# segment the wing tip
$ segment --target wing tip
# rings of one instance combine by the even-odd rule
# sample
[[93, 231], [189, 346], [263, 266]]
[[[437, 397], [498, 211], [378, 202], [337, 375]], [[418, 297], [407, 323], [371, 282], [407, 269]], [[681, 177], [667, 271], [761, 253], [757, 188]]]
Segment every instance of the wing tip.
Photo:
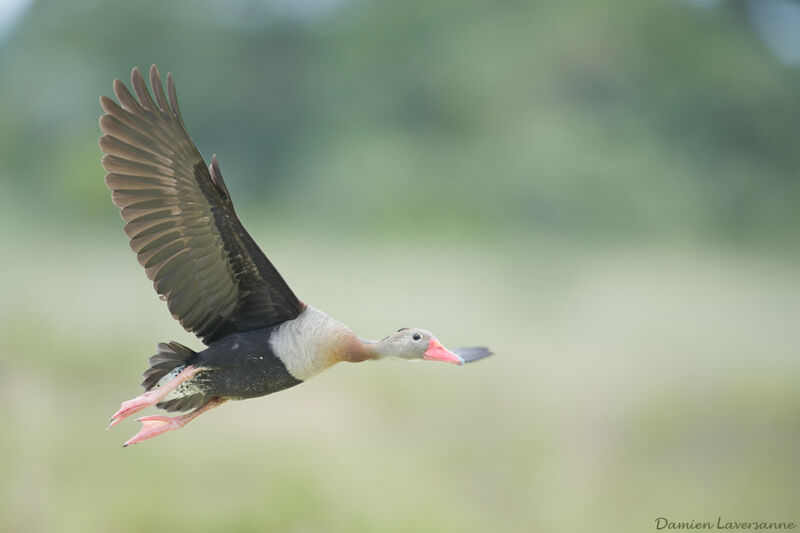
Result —
[[127, 88], [124, 83], [118, 78], [114, 78], [113, 83], [112, 81], [112, 86], [116, 95], [119, 97], [119, 91], [127, 91]]
[[135, 83], [136, 80], [142, 80], [143, 78], [141, 72], [141, 71], [138, 66], [134, 66], [131, 71], [131, 83]]
[[173, 74], [170, 71], [167, 75], [167, 92], [169, 100], [171, 110], [174, 115], [179, 121], [181, 125], [185, 130], [185, 125], [179, 108], [175, 85]]

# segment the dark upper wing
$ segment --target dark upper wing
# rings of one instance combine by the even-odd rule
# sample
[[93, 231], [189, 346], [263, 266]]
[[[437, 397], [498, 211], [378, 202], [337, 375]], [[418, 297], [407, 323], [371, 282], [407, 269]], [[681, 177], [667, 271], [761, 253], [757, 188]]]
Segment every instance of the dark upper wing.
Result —
[[239, 222], [214, 156], [209, 169], [186, 131], [178, 106], [172, 74], [167, 75], [168, 100], [155, 64], [149, 72], [154, 101], [138, 68], [132, 69], [131, 80], [138, 102], [119, 79], [114, 81], [114, 91], [121, 105], [104, 96], [99, 99], [106, 113], [99, 120], [104, 134], [98, 141], [105, 154], [101, 163], [107, 171], [106, 182], [112, 192], [112, 200], [121, 210], [130, 244], [158, 293], [166, 298], [170, 312], [188, 331], [193, 332], [207, 344], [230, 333], [274, 325], [297, 316], [305, 308]]

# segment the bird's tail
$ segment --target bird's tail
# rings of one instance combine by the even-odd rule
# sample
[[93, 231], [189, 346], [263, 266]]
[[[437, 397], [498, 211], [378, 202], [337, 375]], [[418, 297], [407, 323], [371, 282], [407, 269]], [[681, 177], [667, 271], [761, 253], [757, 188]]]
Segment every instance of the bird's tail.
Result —
[[172, 342], [158, 344], [158, 353], [150, 357], [149, 362], [150, 366], [143, 374], [144, 380], [141, 385], [147, 390], [150, 390], [156, 387], [163, 378], [173, 371], [186, 365], [197, 354], [193, 350], [177, 342], [171, 341]]
[[[187, 365], [191, 364], [196, 352], [179, 343], [173, 341], [168, 343], [158, 343], [158, 352], [149, 359], [150, 366], [143, 374], [144, 380], [141, 385], [147, 390], [154, 389], [182, 371]], [[184, 411], [198, 407], [206, 403], [211, 398], [191, 386], [188, 390], [175, 391], [158, 403], [157, 407], [170, 411]]]

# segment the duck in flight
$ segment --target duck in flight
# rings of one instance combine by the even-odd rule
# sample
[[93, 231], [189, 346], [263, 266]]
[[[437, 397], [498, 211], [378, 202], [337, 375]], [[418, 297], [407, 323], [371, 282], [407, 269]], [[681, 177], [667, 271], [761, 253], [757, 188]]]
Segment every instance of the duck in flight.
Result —
[[297, 385], [339, 362], [356, 362], [387, 358], [439, 361], [460, 365], [492, 355], [486, 347], [471, 347], [449, 351], [428, 331], [417, 328], [402, 328], [378, 342], [359, 338], [345, 324], [299, 300], [239, 221], [215, 155], [208, 167], [187, 132], [178, 105], [173, 77], [167, 75], [166, 94], [156, 65], [149, 70], [152, 96], [138, 67], [130, 75], [135, 98], [122, 82], [115, 79], [113, 88], [119, 103], [103, 95], [99, 99], [105, 113], [100, 117], [102, 162], [114, 204], [120, 208], [130, 246], [174, 318], [203, 341], [207, 348], [198, 352], [176, 342], [160, 343], [143, 376], [144, 394], [124, 402], [111, 418], [109, 429], [133, 413], [153, 405], [168, 411], [190, 412], [172, 417], [155, 415], [138, 418], [143, 427], [124, 447], [179, 428], [206, 411], [228, 401], [262, 396]]

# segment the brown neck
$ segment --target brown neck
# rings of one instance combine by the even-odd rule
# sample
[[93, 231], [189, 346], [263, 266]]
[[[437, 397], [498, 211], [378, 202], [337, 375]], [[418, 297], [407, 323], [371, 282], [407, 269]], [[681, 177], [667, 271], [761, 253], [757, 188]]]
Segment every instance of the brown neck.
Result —
[[377, 358], [378, 354], [375, 348], [376, 343], [359, 338], [354, 335], [348, 339], [342, 355], [341, 360], [349, 362], [360, 362]]

